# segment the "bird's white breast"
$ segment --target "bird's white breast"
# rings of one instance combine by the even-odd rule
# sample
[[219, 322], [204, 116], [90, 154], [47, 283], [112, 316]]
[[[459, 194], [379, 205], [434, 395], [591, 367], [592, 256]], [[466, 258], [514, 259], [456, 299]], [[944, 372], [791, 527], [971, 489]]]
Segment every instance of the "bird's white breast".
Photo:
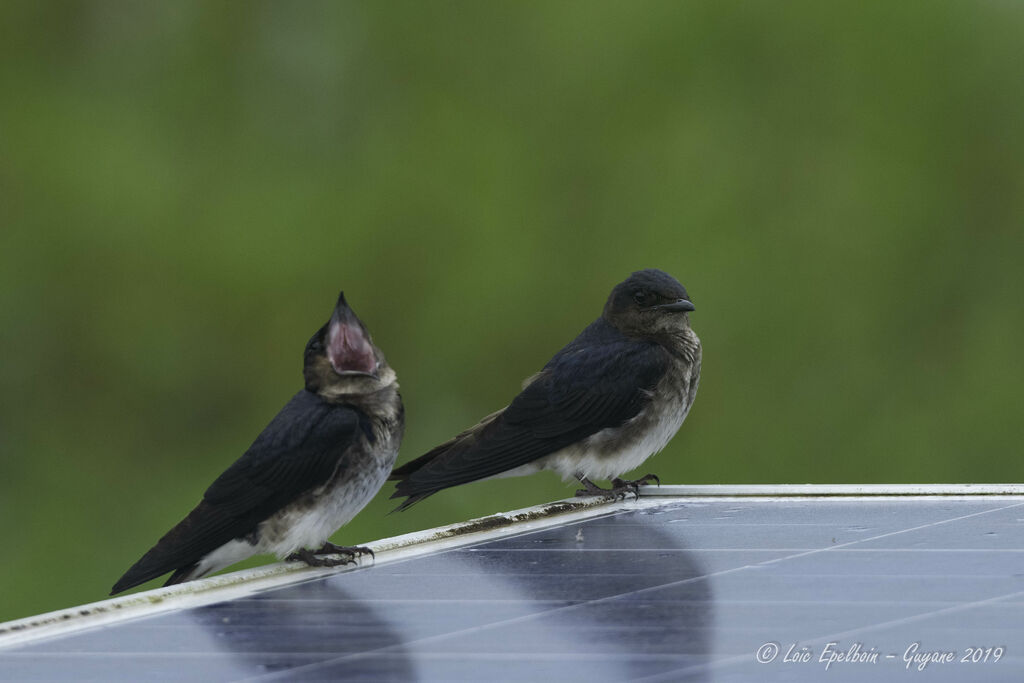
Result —
[[392, 464], [398, 451], [394, 451], [389, 459], [385, 458], [375, 467], [351, 468], [312, 494], [316, 502], [292, 505], [260, 525], [262, 553], [274, 553], [281, 559], [302, 548], [318, 548], [337, 530], [352, 519], [374, 496], [386, 481], [391, 465], [383, 463], [388, 459]]
[[591, 479], [611, 479], [637, 468], [652, 455], [662, 450], [681, 427], [691, 407], [699, 380], [701, 354], [699, 338], [687, 328], [687, 353], [680, 357], [673, 357], [671, 368], [654, 388], [650, 401], [643, 410], [620, 427], [608, 428], [595, 433], [583, 440], [537, 461], [532, 471], [546, 468], [554, 471], [567, 480], [583, 476]]
[[198, 578], [258, 554], [276, 554], [280, 560], [303, 548], [318, 549], [340, 527], [352, 519], [375, 495], [386, 479], [397, 453], [395, 448], [382, 454], [377, 467], [366, 467], [334, 477], [331, 481], [261, 523], [252, 538], [256, 540], [255, 544], [248, 538], [234, 539], [206, 555], [198, 562], [195, 570], [188, 575], [187, 580]]

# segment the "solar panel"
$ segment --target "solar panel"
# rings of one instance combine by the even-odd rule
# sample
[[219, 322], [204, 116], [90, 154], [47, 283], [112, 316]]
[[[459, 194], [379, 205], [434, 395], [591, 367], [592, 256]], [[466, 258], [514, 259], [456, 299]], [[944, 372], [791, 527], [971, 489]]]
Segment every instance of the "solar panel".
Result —
[[254, 680], [681, 681], [1024, 680], [1024, 490], [1016, 486], [934, 487], [649, 487], [640, 500], [597, 505], [593, 500], [558, 503], [380, 542], [377, 562], [342, 571], [272, 567], [144, 593], [69, 612], [0, 625], [0, 677], [4, 680]]

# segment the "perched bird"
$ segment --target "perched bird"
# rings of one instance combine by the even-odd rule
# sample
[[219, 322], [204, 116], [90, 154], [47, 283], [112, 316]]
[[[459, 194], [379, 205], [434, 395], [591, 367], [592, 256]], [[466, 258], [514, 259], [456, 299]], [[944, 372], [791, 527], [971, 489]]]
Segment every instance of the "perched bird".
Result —
[[[525, 381], [522, 390], [508, 406], [418, 458], [395, 469], [390, 478], [398, 481], [392, 498], [407, 497], [397, 509], [402, 510], [443, 489], [484, 478], [525, 475], [544, 469], [553, 470], [566, 479], [577, 478], [584, 487], [576, 494], [618, 497], [637, 492], [640, 484], [659, 480], [652, 474], [630, 482], [618, 478], [638, 466], [668, 443], [685, 419], [697, 392], [701, 360], [701, 343], [689, 324], [689, 312], [695, 309], [684, 287], [675, 278], [655, 268], [635, 272], [612, 290], [601, 316], [552, 358], [540, 372]], [[591, 479], [611, 479], [611, 489], [601, 489]]]
[[396, 376], [341, 293], [330, 320], [307, 342], [304, 355], [304, 387], [285, 405], [244, 454], [211, 484], [200, 503], [117, 581], [110, 594], [116, 594], [173, 570], [165, 586], [196, 579], [257, 554], [272, 553], [283, 559], [300, 560], [314, 566], [331, 566], [353, 562], [358, 555], [372, 552], [367, 548], [337, 546], [326, 541], [338, 528], [353, 518], [373, 497], [385, 481], [396, 458], [404, 427], [404, 414]]

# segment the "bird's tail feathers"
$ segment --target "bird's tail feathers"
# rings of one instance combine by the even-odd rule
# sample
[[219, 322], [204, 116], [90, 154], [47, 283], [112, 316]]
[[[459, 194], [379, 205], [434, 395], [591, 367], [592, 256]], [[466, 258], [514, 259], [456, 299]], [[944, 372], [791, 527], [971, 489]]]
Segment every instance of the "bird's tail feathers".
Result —
[[401, 481], [406, 479], [419, 470], [447, 451], [455, 441], [454, 439], [436, 447], [427, 453], [392, 470], [388, 477], [388, 480], [397, 481]]
[[404, 495], [409, 496], [400, 505], [389, 512], [388, 514], [404, 511], [436, 492], [436, 490], [424, 493], [418, 493], [410, 495], [397, 492], [389, 498], [398, 498]]
[[114, 595], [138, 586], [166, 573], [169, 569], [161, 558], [157, 559], [153, 548], [130, 568], [125, 573], [114, 585], [111, 590], [110, 595]]
[[[173, 574], [167, 585], [198, 578], [212, 571], [209, 567], [204, 567], [200, 573], [199, 559], [223, 543], [217, 539], [209, 540], [202, 525], [210, 522], [209, 505], [206, 501], [202, 501], [185, 518], [169, 531], [133, 565], [124, 574], [112, 588], [111, 595], [130, 589], [173, 570]], [[203, 538], [203, 542], [196, 541]]]
[[493, 422], [503, 413], [504, 408], [484, 417], [478, 424], [462, 432], [445, 442], [440, 444], [423, 455], [392, 470], [388, 478], [390, 480], [405, 480], [437, 458], [443, 455], [456, 446], [465, 446], [472, 443], [485, 428]]
[[200, 578], [208, 572], [199, 573], [199, 563], [195, 563], [175, 570], [164, 584], [164, 587], [189, 581]]

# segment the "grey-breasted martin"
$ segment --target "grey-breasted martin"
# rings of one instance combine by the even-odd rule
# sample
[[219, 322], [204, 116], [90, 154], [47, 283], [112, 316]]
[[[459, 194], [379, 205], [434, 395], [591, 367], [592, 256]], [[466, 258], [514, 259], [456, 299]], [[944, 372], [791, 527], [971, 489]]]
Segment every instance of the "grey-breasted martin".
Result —
[[[661, 450], [680, 428], [694, 400], [700, 378], [701, 343], [689, 324], [689, 312], [695, 309], [684, 287], [675, 278], [655, 268], [635, 272], [612, 290], [601, 316], [552, 358], [539, 373], [525, 381], [522, 392], [505, 408], [486, 417], [478, 424], [392, 472], [390, 479], [399, 480], [392, 498], [407, 497], [397, 509], [402, 510], [443, 489], [483, 478], [524, 475], [544, 469], [553, 470], [566, 479], [576, 478], [585, 486], [576, 495], [625, 496], [627, 492], [637, 493], [639, 484], [658, 479], [652, 474], [630, 482], [618, 477], [639, 466], [651, 455]], [[598, 488], [591, 479], [611, 479], [612, 489]]]
[[326, 541], [338, 528], [353, 518], [374, 496], [386, 480], [397, 454], [404, 428], [404, 414], [396, 376], [341, 293], [330, 320], [316, 332], [306, 345], [304, 356], [304, 387], [285, 405], [244, 454], [211, 484], [201, 502], [118, 580], [110, 594], [116, 594], [173, 570], [165, 586], [196, 579], [254, 555], [268, 553], [319, 567], [354, 562], [357, 555], [372, 552], [366, 548], [337, 546]]

